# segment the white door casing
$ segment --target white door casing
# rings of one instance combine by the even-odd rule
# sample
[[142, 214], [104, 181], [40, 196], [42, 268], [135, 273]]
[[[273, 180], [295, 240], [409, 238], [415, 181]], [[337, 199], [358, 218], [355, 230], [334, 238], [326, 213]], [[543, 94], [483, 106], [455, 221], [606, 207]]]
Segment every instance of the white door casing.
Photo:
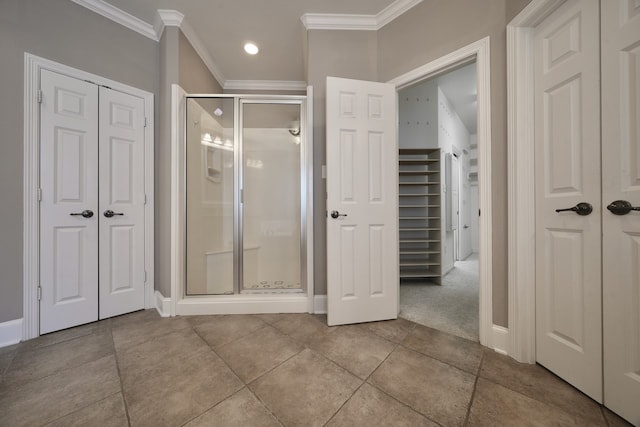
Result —
[[99, 216], [100, 294], [100, 318], [104, 319], [144, 308], [145, 292], [145, 243], [144, 222], [145, 218], [144, 157], [144, 138], [145, 126], [144, 99], [100, 86], [99, 99], [100, 110], [99, 131]]
[[[569, 0], [536, 28], [534, 39], [535, 98], [536, 228], [536, 355], [537, 361], [596, 400], [602, 402], [601, 257], [600, 130], [599, 94], [597, 90], [599, 78], [598, 0]], [[584, 201], [593, 206], [591, 215], [579, 215], [572, 211], [556, 212], [556, 210], [572, 207]]]
[[[399, 286], [398, 257], [398, 182], [397, 165], [396, 94], [395, 85], [346, 79], [327, 77], [327, 113], [326, 117], [327, 141], [327, 258], [328, 324], [334, 325], [392, 319], [397, 318]], [[344, 216], [332, 217], [332, 211]]]
[[[602, 183], [603, 207], [617, 200], [626, 200], [634, 206], [640, 206], [640, 5], [637, 1], [627, 0], [611, 2], [605, 0], [601, 9], [602, 159], [603, 178]], [[604, 399], [605, 405], [635, 425], [640, 424], [640, 212], [633, 211], [625, 215], [616, 215], [603, 208], [603, 325]]]
[[[41, 146], [40, 185], [41, 191], [40, 214], [40, 277], [39, 282], [41, 290], [40, 311], [40, 334], [98, 320], [98, 172], [96, 167], [98, 159], [98, 86], [46, 70], [41, 71]], [[78, 214], [91, 211], [93, 216], [87, 217]]]

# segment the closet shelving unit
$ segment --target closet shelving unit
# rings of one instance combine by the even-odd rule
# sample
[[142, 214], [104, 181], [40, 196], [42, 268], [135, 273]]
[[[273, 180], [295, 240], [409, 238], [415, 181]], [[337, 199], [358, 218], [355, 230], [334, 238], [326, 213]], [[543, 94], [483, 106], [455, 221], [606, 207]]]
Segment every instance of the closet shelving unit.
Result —
[[427, 279], [431, 281], [439, 282], [441, 274], [441, 160], [440, 149], [399, 149], [399, 251], [400, 279]]

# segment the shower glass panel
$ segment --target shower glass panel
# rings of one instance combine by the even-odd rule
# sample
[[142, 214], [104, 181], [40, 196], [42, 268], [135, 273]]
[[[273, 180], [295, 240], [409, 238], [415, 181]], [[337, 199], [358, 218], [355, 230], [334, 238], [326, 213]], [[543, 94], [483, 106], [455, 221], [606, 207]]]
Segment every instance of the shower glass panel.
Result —
[[241, 293], [287, 292], [302, 292], [301, 281], [301, 144], [300, 129], [301, 103], [243, 100], [241, 106], [242, 160], [241, 184], [242, 190], [242, 242], [243, 252]]
[[234, 164], [235, 139], [234, 134], [234, 98], [187, 98], [186, 136], [186, 261], [186, 295], [214, 295], [234, 293], [234, 179], [235, 175]]

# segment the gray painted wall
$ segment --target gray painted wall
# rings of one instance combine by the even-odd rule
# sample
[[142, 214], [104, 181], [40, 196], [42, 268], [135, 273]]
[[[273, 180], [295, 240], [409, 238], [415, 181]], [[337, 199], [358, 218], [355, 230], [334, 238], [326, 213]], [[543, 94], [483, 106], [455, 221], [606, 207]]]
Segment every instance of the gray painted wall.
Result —
[[21, 318], [22, 312], [23, 188], [23, 75], [24, 53], [26, 52], [145, 90], [156, 94], [156, 102], [159, 85], [159, 44], [67, 0], [3, 0], [0, 16], [0, 108], [0, 210], [0, 243], [0, 302], [0, 322]]

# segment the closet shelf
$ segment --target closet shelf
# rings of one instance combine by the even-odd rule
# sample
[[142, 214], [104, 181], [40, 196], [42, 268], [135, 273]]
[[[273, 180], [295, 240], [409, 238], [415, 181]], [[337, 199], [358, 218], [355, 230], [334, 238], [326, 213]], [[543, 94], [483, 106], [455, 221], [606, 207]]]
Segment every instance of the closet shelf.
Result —
[[403, 220], [438, 220], [441, 218], [438, 216], [402, 216], [398, 219]]
[[418, 171], [408, 170], [410, 171], [404, 170], [405, 171], [401, 170], [400, 169], [399, 176], [426, 176], [435, 174], [439, 174], [441, 172], [438, 170], [424, 170]]
[[430, 181], [428, 182], [399, 182], [400, 187], [401, 186], [428, 186], [439, 185], [440, 183], [441, 182], [434, 181]]

